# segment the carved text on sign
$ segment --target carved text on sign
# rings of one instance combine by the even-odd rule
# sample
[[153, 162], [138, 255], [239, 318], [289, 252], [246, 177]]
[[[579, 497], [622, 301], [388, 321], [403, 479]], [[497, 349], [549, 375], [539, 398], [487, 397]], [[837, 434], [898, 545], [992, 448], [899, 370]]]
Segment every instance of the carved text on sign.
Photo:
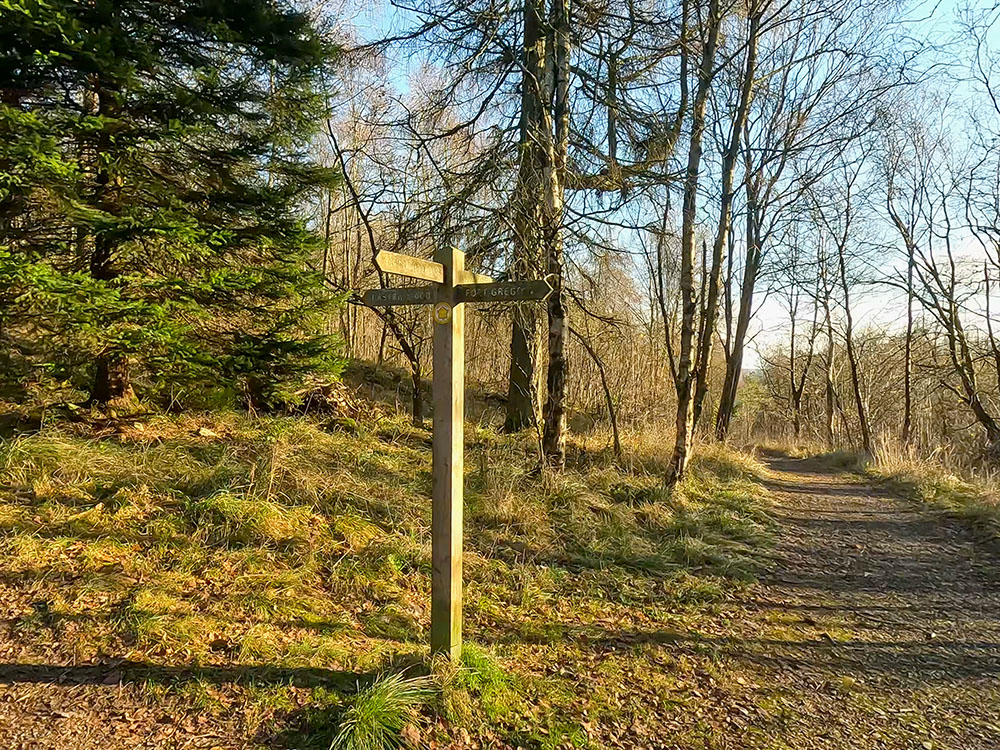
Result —
[[428, 286], [429, 287], [410, 287], [375, 289], [366, 291], [363, 296], [364, 303], [371, 306], [383, 306], [429, 304], [434, 302], [436, 298], [436, 288]]
[[488, 302], [492, 301], [505, 302], [527, 300], [543, 300], [552, 292], [551, 286], [544, 280], [530, 280], [526, 281], [499, 282], [488, 284], [464, 285], [457, 285], [456, 290], [457, 300], [461, 302]]

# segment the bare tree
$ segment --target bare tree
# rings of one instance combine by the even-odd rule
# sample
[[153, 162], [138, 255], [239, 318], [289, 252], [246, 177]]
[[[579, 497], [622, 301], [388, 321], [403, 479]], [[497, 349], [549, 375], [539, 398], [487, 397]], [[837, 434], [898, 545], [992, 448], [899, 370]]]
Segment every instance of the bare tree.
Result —
[[[735, 324], [729, 323], [725, 340], [726, 370], [716, 420], [716, 437], [724, 439], [729, 429], [741, 376], [744, 350], [754, 311], [754, 298], [763, 273], [771, 240], [788, 221], [796, 221], [799, 208], [813, 184], [829, 169], [839, 152], [869, 129], [885, 98], [909, 80], [910, 55], [901, 49], [897, 58], [887, 52], [893, 8], [877, 11], [864, 1], [825, 5], [790, 3], [766, 21], [762, 34], [761, 64], [763, 82], [755, 95], [748, 120], [744, 151], [745, 233]], [[727, 321], [734, 316], [732, 295], [727, 296]]]
[[927, 182], [933, 159], [933, 146], [927, 142], [926, 135], [918, 123], [905, 120], [887, 129], [884, 160], [885, 200], [887, 212], [902, 242], [906, 260], [906, 268], [904, 286], [906, 298], [906, 315], [904, 349], [904, 403], [901, 433], [902, 443], [908, 443], [911, 439], [913, 403], [912, 391], [914, 318], [914, 271], [922, 209], [928, 186]]
[[[703, 22], [695, 27], [701, 52], [698, 58], [696, 84], [690, 119], [690, 130], [683, 195], [679, 285], [681, 294], [680, 338], [675, 377], [677, 404], [675, 425], [676, 435], [667, 478], [668, 484], [676, 484], [684, 474], [689, 461], [694, 425], [694, 395], [696, 383], [695, 354], [697, 327], [697, 304], [695, 284], [696, 262], [696, 219], [707, 103], [716, 71], [716, 55], [723, 14], [720, 0], [709, 0]], [[686, 45], [682, 55], [687, 55]]]
[[[785, 277], [784, 294], [790, 322], [787, 370], [789, 398], [792, 413], [793, 431], [796, 439], [801, 438], [802, 426], [802, 402], [814, 357], [818, 330], [819, 298], [818, 294], [810, 294], [805, 287], [809, 278], [807, 264], [797, 231], [793, 236], [786, 262], [781, 274]], [[798, 356], [798, 321], [803, 302], [803, 297], [809, 295], [812, 309], [811, 319], [806, 337], [806, 351], [801, 365]], [[814, 283], [819, 284], [818, 263]]]
[[831, 183], [825, 186], [825, 194], [821, 200], [814, 194], [816, 212], [825, 233], [834, 247], [837, 279], [840, 286], [841, 302], [844, 315], [844, 342], [851, 374], [851, 384], [861, 437], [861, 446], [868, 455], [874, 455], [874, 447], [862, 379], [862, 373], [856, 346], [854, 314], [851, 304], [851, 290], [855, 282], [852, 266], [859, 255], [854, 251], [859, 243], [857, 220], [865, 159], [866, 154], [863, 150], [859, 153], [848, 152], [842, 153]]
[[721, 195], [706, 293], [703, 301], [696, 359], [694, 364], [696, 385], [693, 406], [693, 424], [697, 425], [708, 386], [708, 377], [715, 335], [725, 251], [731, 226], [732, 207], [735, 195], [734, 174], [746, 128], [747, 118], [757, 74], [757, 51], [762, 25], [771, 6], [766, 0], [751, 0], [746, 10], [745, 63], [736, 78], [738, 95], [735, 111], [732, 116], [721, 160]]

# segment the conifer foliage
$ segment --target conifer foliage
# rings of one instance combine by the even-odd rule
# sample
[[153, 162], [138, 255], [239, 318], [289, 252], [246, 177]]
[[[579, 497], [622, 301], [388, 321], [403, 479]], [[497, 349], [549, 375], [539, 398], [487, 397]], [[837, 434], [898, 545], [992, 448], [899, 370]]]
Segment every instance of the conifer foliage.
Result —
[[0, 376], [8, 390], [32, 382], [70, 382], [99, 404], [139, 395], [148, 398], [203, 392], [205, 383], [238, 388], [252, 407], [274, 406], [283, 383], [307, 372], [338, 367], [335, 350], [320, 329], [321, 313], [333, 302], [310, 267], [318, 246], [305, 209], [310, 197], [336, 180], [336, 175], [310, 161], [307, 147], [323, 116], [320, 84], [337, 51], [309, 16], [277, 0], [1, 0], [0, 5], [0, 353]]

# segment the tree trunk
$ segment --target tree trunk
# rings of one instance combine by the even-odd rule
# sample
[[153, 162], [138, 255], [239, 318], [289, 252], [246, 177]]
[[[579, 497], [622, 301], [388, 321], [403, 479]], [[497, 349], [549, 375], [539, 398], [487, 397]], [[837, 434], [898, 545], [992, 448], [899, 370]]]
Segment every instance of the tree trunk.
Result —
[[[992, 294], [989, 268], [984, 261], [985, 309], [985, 314], [988, 340], [995, 370], [997, 388], [1000, 390], [1000, 348], [994, 328], [990, 299]], [[995, 439], [990, 441], [988, 449], [993, 455], [1000, 457], [1000, 441]], [[1000, 267], [1000, 256], [997, 263]]]
[[[89, 400], [93, 404], [104, 405], [110, 402], [133, 398], [128, 359], [123, 353], [107, 352], [97, 356], [95, 363], [95, 373]], [[114, 214], [118, 213], [118, 196], [111, 176], [100, 157], [111, 148], [110, 136], [104, 130], [98, 136], [95, 182], [95, 200], [107, 213]], [[105, 232], [95, 235], [89, 266], [91, 278], [111, 284], [119, 277], [119, 270], [114, 266], [116, 246], [115, 240]], [[85, 102], [96, 102], [97, 112], [104, 115], [112, 114], [112, 100], [101, 88], [99, 80], [93, 77], [94, 92], [86, 94]]]
[[[540, 263], [542, 214], [544, 197], [543, 186], [547, 145], [549, 141], [546, 111], [550, 97], [547, 73], [547, 62], [551, 54], [544, 31], [544, 0], [524, 0], [523, 63], [521, 88], [520, 144], [518, 176], [514, 194], [513, 221], [515, 237], [514, 261], [511, 268], [511, 277], [515, 279], [536, 278]], [[504, 428], [505, 432], [517, 432], [536, 423], [535, 365], [538, 349], [537, 316], [529, 305], [519, 305], [513, 310], [507, 407]]]
[[887, 206], [889, 215], [902, 238], [907, 254], [907, 267], [906, 290], [907, 298], [906, 325], [904, 347], [904, 410], [901, 433], [901, 440], [905, 444], [910, 441], [912, 426], [912, 359], [913, 317], [915, 257], [916, 251], [912, 228], [897, 211], [893, 203], [894, 175], [890, 170], [887, 183]]
[[953, 293], [949, 299], [950, 318], [947, 325], [949, 341], [949, 349], [954, 368], [959, 377], [966, 395], [966, 400], [976, 419], [984, 430], [989, 445], [1000, 443], [1000, 422], [992, 415], [981, 397], [976, 368], [976, 359], [970, 349], [957, 305]]
[[799, 410], [799, 401], [796, 386], [795, 366], [796, 364], [796, 328], [797, 300], [792, 309], [791, 322], [788, 371], [789, 373], [789, 396], [792, 409], [794, 437], [799, 438], [801, 428]]
[[845, 345], [851, 372], [851, 384], [859, 420], [863, 450], [870, 456], [874, 454], [872, 439], [867, 412], [862, 392], [860, 379], [861, 375], [853, 338], [853, 318], [850, 306], [849, 289], [846, 271], [845, 247], [839, 243], [838, 248], [838, 260], [841, 284], [844, 297], [845, 321]]
[[130, 399], [134, 396], [130, 381], [130, 373], [127, 358], [120, 356], [101, 356], [96, 361], [95, 377], [89, 401], [94, 404], [105, 405], [111, 402]]
[[820, 240], [820, 253], [818, 261], [817, 288], [816, 293], [818, 298], [822, 299], [824, 332], [827, 339], [827, 347], [824, 359], [825, 371], [824, 432], [827, 449], [832, 451], [835, 443], [834, 428], [834, 421], [837, 402], [834, 379], [835, 375], [835, 347], [831, 301], [831, 295], [832, 285], [829, 280], [828, 273], [828, 259], [824, 250], [821, 235]]
[[[127, 357], [123, 354], [107, 353], [98, 356], [95, 361], [95, 374], [88, 403], [104, 405], [114, 401], [131, 399], [134, 395], [130, 379], [130, 371]], [[96, 236], [90, 266], [91, 277], [103, 281], [112, 282], [119, 276], [113, 265], [113, 245], [104, 234]]]
[[904, 445], [910, 442], [912, 426], [912, 345], [914, 321], [913, 310], [913, 302], [914, 292], [913, 285], [914, 263], [914, 252], [911, 244], [907, 243], [908, 260], [907, 265], [907, 314], [904, 353], [904, 411], [901, 438]]
[[796, 360], [794, 315], [797, 315], [798, 305], [797, 300], [794, 306], [790, 355], [790, 382], [792, 402], [794, 435], [797, 441], [801, 436], [802, 418], [802, 403], [808, 377], [814, 357], [817, 332], [818, 312], [818, 303], [814, 298], [813, 305], [813, 315], [811, 323], [809, 338], [809, 344], [800, 376], [796, 376], [795, 364]]
[[555, 95], [552, 112], [553, 125], [545, 177], [545, 221], [543, 225], [547, 272], [553, 285], [553, 291], [548, 300], [548, 359], [547, 388], [542, 447], [546, 466], [560, 471], [565, 465], [565, 401], [568, 372], [568, 364], [565, 349], [568, 326], [564, 280], [562, 227], [564, 204], [564, 180], [568, 150], [569, 126], [570, 26], [568, 0], [554, 0], [552, 11], [554, 82]]
[[825, 302], [825, 317], [827, 341], [827, 351], [825, 361], [825, 437], [828, 450], [833, 450], [835, 446], [834, 427], [834, 422], [836, 403], [836, 395], [834, 379], [835, 371], [835, 345], [833, 335], [833, 326], [829, 302], [828, 298]]
[[1000, 390], [1000, 345], [994, 328], [993, 319], [994, 312], [991, 309], [991, 296], [993, 293], [991, 286], [991, 279], [988, 266], [984, 262], [984, 286], [985, 318], [986, 322], [987, 336], [993, 360], [996, 380], [998, 390]]
[[505, 421], [503, 431], [509, 433], [518, 432], [535, 423], [536, 403], [534, 380], [534, 365], [538, 348], [537, 333], [537, 321], [534, 311], [527, 305], [514, 305], [511, 342], [510, 367]]
[[756, 2], [750, 2], [746, 60], [738, 105], [732, 121], [729, 140], [722, 162], [722, 187], [719, 216], [716, 235], [713, 246], [711, 269], [700, 331], [700, 338], [696, 362], [696, 380], [692, 422], [695, 427], [699, 421], [703, 402], [708, 390], [708, 373], [710, 368], [719, 302], [719, 295], [725, 247], [731, 223], [731, 211], [734, 195], [733, 176], [752, 94], [755, 77], [758, 33], [761, 19]]
[[755, 211], [752, 201], [748, 201], [747, 212], [747, 245], [743, 276], [740, 293], [740, 302], [735, 330], [732, 338], [731, 353], [727, 360], [727, 366], [716, 421], [716, 438], [723, 441], [728, 434], [735, 408], [742, 372], [742, 363], [748, 331], [753, 311], [753, 304], [756, 282], [759, 274], [762, 258]]
[[597, 368], [599, 375], [612, 430], [613, 448], [616, 457], [621, 459], [622, 453], [617, 414], [609, 385], [607, 379], [604, 363], [586, 338], [575, 329], [570, 328], [571, 333], [575, 335], [589, 355]]
[[689, 462], [693, 431], [695, 377], [694, 344], [697, 322], [697, 304], [695, 296], [695, 266], [696, 248], [695, 227], [699, 179], [707, 100], [713, 75], [720, 20], [719, 0], [710, 0], [706, 22], [708, 26], [698, 71], [698, 85], [692, 108], [691, 130], [684, 186], [682, 217], [680, 285], [681, 295], [681, 335], [675, 381], [677, 404], [675, 427], [675, 442], [666, 480], [669, 486], [675, 485], [685, 473]]
[[423, 402], [422, 379], [419, 361], [410, 363], [412, 391], [411, 402], [411, 420], [413, 425], [417, 427], [423, 427]]

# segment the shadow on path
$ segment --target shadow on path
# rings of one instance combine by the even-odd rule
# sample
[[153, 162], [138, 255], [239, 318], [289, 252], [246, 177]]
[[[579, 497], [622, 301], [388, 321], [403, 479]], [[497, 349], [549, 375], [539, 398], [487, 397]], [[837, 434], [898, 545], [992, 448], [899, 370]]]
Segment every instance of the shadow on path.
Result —
[[766, 579], [755, 604], [773, 619], [816, 633], [815, 638], [747, 639], [738, 644], [722, 639], [716, 645], [737, 658], [768, 661], [777, 664], [868, 677], [891, 675], [931, 681], [995, 680], [1000, 671], [1000, 561], [958, 521], [942, 517], [860, 481], [856, 475], [824, 467], [819, 461], [773, 458], [768, 461], [775, 476], [768, 483], [776, 498], [774, 512], [784, 531], [776, 554], [777, 566]]

